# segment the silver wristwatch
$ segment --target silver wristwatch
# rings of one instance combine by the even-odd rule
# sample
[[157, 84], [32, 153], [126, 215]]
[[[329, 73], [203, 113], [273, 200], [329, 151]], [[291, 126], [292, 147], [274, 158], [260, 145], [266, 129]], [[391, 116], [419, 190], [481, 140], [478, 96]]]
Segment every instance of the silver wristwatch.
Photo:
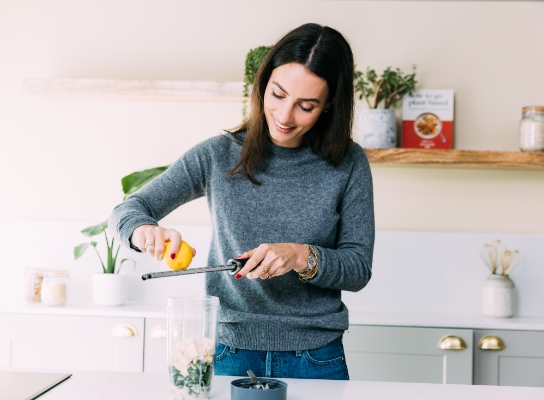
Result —
[[303, 275], [307, 274], [313, 270], [317, 264], [317, 260], [314, 254], [313, 250], [310, 245], [306, 244], [305, 245], [309, 252], [309, 255], [307, 259], [307, 267], [304, 269], [300, 271], [296, 271], [299, 275]]

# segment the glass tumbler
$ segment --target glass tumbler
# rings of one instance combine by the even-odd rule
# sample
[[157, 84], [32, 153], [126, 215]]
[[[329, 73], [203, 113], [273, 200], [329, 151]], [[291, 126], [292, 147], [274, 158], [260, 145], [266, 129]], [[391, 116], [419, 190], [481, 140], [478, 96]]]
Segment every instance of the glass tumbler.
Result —
[[167, 316], [167, 335], [168, 365], [170, 378], [171, 390], [174, 400], [204, 400], [209, 398], [214, 368], [219, 302], [218, 297], [208, 296], [168, 297]]

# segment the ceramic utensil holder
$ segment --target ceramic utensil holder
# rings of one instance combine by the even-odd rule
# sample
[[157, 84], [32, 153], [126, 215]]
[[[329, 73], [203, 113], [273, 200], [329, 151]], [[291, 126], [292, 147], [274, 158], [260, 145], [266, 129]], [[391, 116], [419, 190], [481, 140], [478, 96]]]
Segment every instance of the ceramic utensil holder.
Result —
[[506, 275], [491, 274], [485, 282], [482, 291], [482, 314], [489, 317], [497, 317], [504, 318], [511, 317], [515, 314], [516, 295], [515, 286], [512, 280]]

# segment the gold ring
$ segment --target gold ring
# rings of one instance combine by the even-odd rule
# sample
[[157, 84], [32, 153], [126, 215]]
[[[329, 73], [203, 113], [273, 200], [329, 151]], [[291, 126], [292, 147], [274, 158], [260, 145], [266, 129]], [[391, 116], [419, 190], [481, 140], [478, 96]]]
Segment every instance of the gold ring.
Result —
[[263, 266], [262, 268], [262, 272], [261, 276], [263, 273], [266, 274], [268, 280], [269, 279], [271, 278], [271, 276], [268, 272], [268, 268], [270, 267], [267, 266]]

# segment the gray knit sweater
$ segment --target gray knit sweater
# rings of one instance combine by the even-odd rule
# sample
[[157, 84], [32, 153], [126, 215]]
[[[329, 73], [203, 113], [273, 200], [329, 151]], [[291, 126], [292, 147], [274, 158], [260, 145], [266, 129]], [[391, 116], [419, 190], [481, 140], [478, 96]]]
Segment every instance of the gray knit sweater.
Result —
[[254, 171], [254, 176], [263, 183], [259, 186], [252, 183], [244, 176], [225, 177], [239, 157], [242, 146], [220, 134], [197, 145], [185, 153], [166, 171], [114, 209], [109, 222], [110, 229], [118, 234], [125, 246], [130, 247], [129, 239], [135, 228], [143, 224], [155, 224], [177, 207], [206, 195], [213, 225], [208, 265], [218, 265], [264, 243], [296, 243], [313, 245], [319, 256], [318, 274], [306, 283], [301, 282], [294, 271], [272, 279], [237, 280], [225, 271], [206, 275], [206, 293], [220, 298], [219, 342], [243, 349], [278, 351], [301, 350], [322, 347], [342, 335], [348, 327], [348, 311], [341, 299], [341, 290], [360, 291], [370, 280], [374, 241], [374, 222], [372, 180], [366, 155], [359, 145], [352, 143], [348, 154], [337, 168], [324, 161], [308, 147], [284, 148], [269, 143], [267, 160]]

